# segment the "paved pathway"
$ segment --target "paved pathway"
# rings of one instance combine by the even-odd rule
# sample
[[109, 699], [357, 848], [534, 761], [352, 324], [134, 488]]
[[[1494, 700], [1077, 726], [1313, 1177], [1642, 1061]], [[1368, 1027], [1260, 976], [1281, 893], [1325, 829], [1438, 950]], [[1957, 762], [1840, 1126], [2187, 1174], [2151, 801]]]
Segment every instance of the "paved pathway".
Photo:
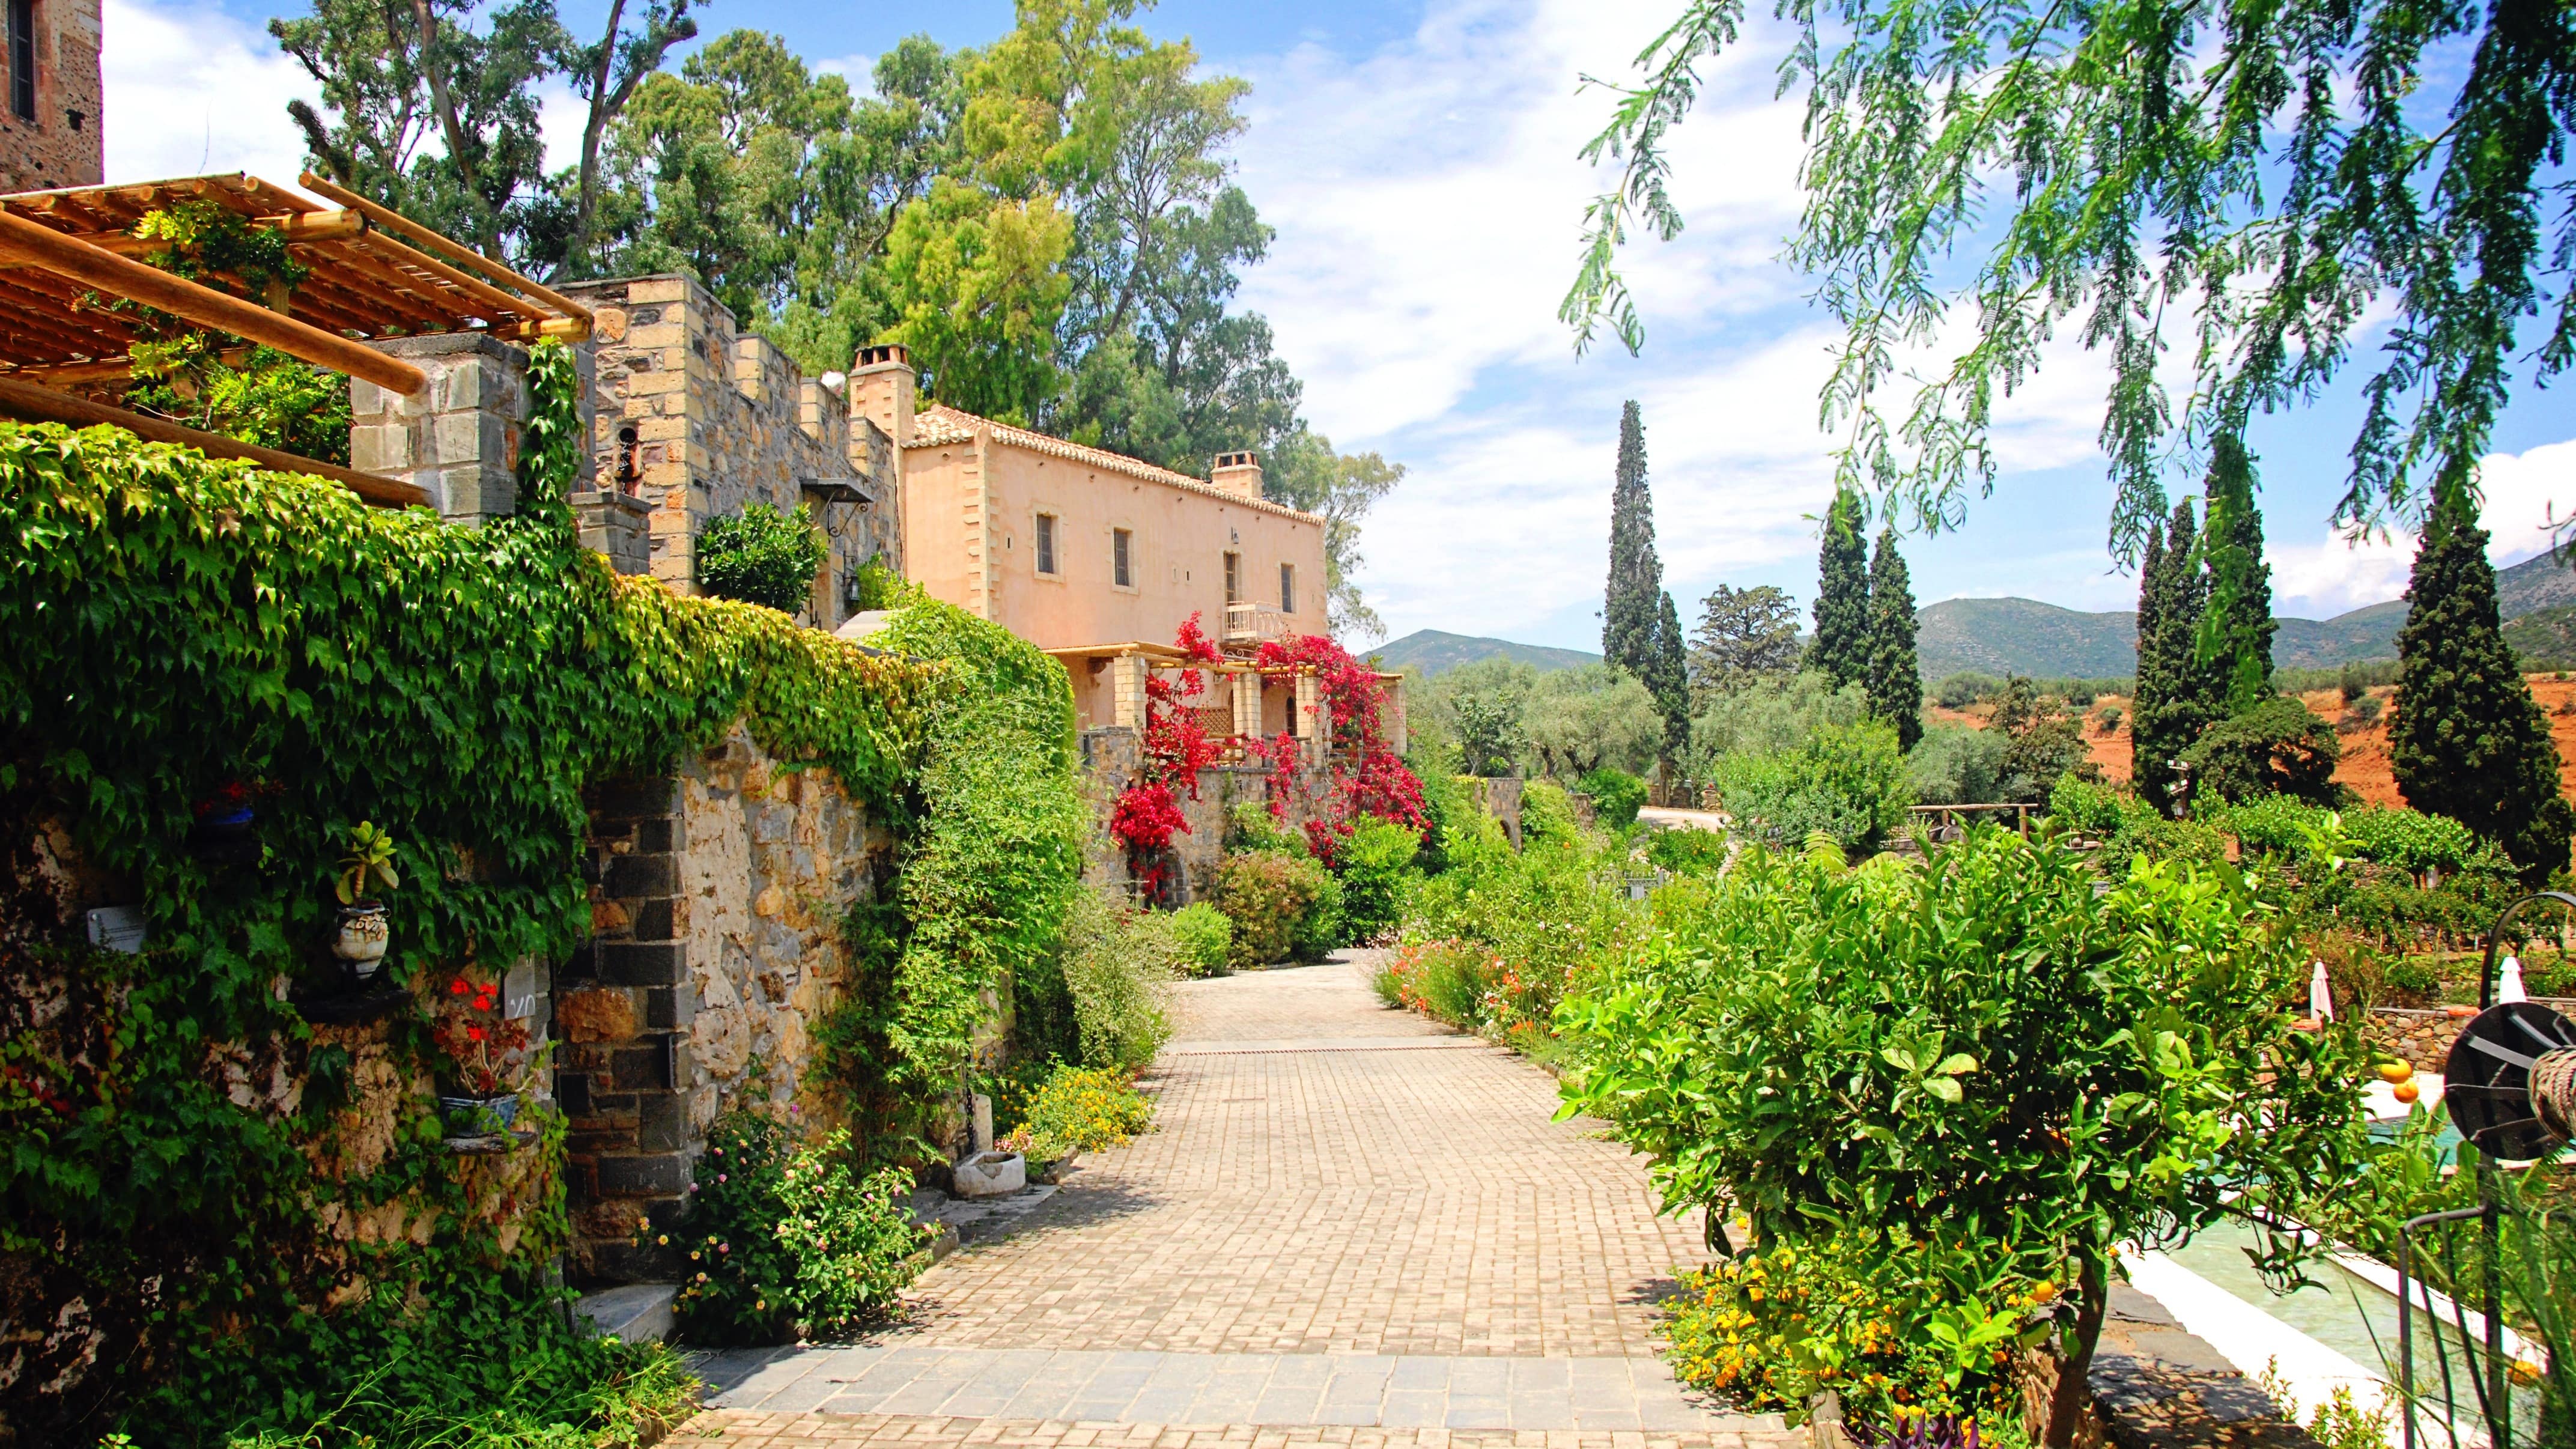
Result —
[[1178, 1032], [1148, 1079], [1160, 1130], [1094, 1157], [1015, 1235], [945, 1260], [915, 1285], [910, 1322], [855, 1345], [715, 1354], [702, 1364], [717, 1410], [682, 1430], [754, 1449], [850, 1443], [1183, 1449], [1336, 1444], [1398, 1448], [1524, 1444], [1560, 1449], [1692, 1449], [1792, 1441], [1777, 1419], [1730, 1416], [1681, 1391], [1654, 1353], [1652, 1304], [1673, 1265], [1703, 1257], [1698, 1219], [1658, 1220], [1641, 1169], [1624, 1149], [1552, 1118], [1554, 1082], [1521, 1058], [1376, 1004], [1363, 959], [1184, 984]]

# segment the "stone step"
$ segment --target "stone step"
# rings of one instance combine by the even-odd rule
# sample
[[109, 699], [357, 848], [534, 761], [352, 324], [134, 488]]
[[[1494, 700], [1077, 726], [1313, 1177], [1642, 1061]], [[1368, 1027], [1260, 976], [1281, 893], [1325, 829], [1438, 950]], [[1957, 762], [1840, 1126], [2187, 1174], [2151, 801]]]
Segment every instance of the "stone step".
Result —
[[630, 1344], [669, 1338], [674, 1326], [672, 1303], [677, 1285], [665, 1283], [639, 1283], [587, 1292], [574, 1301], [574, 1311], [601, 1333], [615, 1336]]
[[1809, 1434], [1774, 1426], [1663, 1431], [1614, 1430], [1546, 1431], [1228, 1424], [1138, 1425], [1067, 1420], [1013, 1420], [871, 1413], [857, 1414], [713, 1410], [689, 1420], [679, 1432], [689, 1443], [713, 1449], [932, 1449], [971, 1445], [975, 1449], [1310, 1449], [1637, 1449], [1807, 1449]]
[[709, 1407], [760, 1411], [1160, 1425], [1334, 1426], [1357, 1429], [1468, 1429], [1543, 1433], [1590, 1431], [1785, 1433], [1778, 1417], [1736, 1415], [1680, 1387], [1660, 1359], [1322, 1354], [1186, 1353], [1147, 1351], [946, 1348], [905, 1342], [868, 1345], [721, 1351], [694, 1356], [692, 1366], [709, 1387]]

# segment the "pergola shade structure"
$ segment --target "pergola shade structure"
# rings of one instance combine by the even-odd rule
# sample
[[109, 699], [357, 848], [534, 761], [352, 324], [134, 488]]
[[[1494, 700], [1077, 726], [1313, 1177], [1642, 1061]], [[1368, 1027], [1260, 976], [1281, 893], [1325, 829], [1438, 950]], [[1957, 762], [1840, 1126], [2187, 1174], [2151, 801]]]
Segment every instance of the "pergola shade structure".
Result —
[[[128, 383], [139, 318], [101, 304], [125, 298], [407, 395], [426, 386], [426, 376], [414, 365], [364, 345], [372, 340], [475, 331], [516, 342], [586, 339], [592, 323], [588, 310], [443, 236], [309, 174], [302, 185], [341, 204], [330, 208], [256, 177], [231, 174], [0, 196], [0, 413], [73, 422], [72, 394], [88, 394], [93, 411]], [[209, 272], [210, 287], [159, 271], [138, 261], [167, 244], [133, 235], [145, 214], [191, 202], [211, 202], [281, 234], [306, 275], [298, 285], [255, 298], [240, 278]], [[357, 477], [382, 486], [357, 489], [375, 503], [426, 501], [417, 488], [317, 463], [310, 471], [347, 483]], [[175, 430], [213, 454], [256, 456], [235, 442], [127, 414], [157, 426], [137, 432], [167, 438]]]

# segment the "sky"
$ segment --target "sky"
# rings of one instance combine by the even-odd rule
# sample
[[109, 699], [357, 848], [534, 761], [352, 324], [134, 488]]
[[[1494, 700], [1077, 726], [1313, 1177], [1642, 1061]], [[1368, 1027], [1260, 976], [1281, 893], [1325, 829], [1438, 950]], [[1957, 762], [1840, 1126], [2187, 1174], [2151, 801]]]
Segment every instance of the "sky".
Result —
[[[1306, 416], [1341, 449], [1377, 451], [1409, 471], [1364, 529], [1362, 585], [1394, 637], [1422, 628], [1597, 650], [1619, 412], [1625, 399], [1641, 403], [1666, 583], [1688, 623], [1716, 584], [1774, 584], [1809, 604], [1832, 464], [1815, 405], [1834, 331], [1779, 253], [1797, 218], [1798, 101], [1773, 99], [1773, 71], [1786, 37], [1769, 21], [1750, 24], [1740, 50], [1711, 65], [1699, 108], [1671, 147], [1687, 228], [1680, 241], [1636, 247], [1625, 261], [1649, 330], [1640, 356], [1609, 345], [1580, 358], [1554, 312], [1575, 266], [1583, 205], [1604, 179], [1576, 156], [1610, 105], [1582, 76], [1620, 76], [1679, 0], [1425, 0], [1409, 3], [1170, 0], [1143, 18], [1155, 35], [1191, 38], [1208, 68], [1252, 81], [1237, 176], [1277, 236], [1268, 260], [1245, 275], [1241, 304], [1266, 315], [1305, 389]], [[2070, 343], [2000, 411], [1996, 489], [1970, 504], [1964, 529], [1905, 542], [1918, 601], [2010, 594], [2086, 610], [2134, 608], [2135, 577], [2117, 571], [2104, 543], [2111, 493], [2097, 445], [2104, 372]], [[239, 168], [290, 182], [301, 153], [284, 104], [317, 88], [264, 34], [268, 16], [301, 11], [301, 0], [105, 0], [106, 148], [111, 181]], [[2296, 415], [2261, 420], [2254, 433], [2278, 613], [2318, 618], [2395, 597], [2404, 587], [2411, 539], [2349, 546], [2328, 527], [2357, 413], [2348, 394]], [[863, 77], [873, 56], [916, 29], [951, 47], [985, 43], [1009, 25], [1008, 3], [968, 0], [915, 9], [715, 0], [697, 12], [707, 38], [744, 26], [777, 32], [818, 67]], [[2576, 416], [2553, 393], [2523, 391], [2483, 469], [2495, 561], [2507, 565], [2546, 548], [2545, 520], [2576, 508]], [[549, 144], [578, 137], [568, 93], [547, 108]], [[600, 23], [598, 0], [563, 0], [575, 30]]]

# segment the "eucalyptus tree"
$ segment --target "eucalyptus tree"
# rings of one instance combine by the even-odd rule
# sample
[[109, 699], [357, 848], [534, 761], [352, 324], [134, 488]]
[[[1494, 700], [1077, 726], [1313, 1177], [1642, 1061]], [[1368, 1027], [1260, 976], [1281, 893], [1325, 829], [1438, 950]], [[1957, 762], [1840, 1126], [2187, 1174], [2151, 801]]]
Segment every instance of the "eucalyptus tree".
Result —
[[[2115, 7], [2010, 1], [1971, 8], [1898, 0], [1782, 0], [1793, 41], [1782, 60], [1782, 85], [1805, 98], [1804, 214], [1787, 253], [1843, 328], [1821, 404], [1842, 485], [1902, 497], [1933, 528], [1953, 524], [1996, 473], [1989, 432], [1999, 398], [2032, 373], [2061, 329], [2107, 356], [2111, 373], [2101, 437], [2115, 487], [2109, 534], [2117, 556], [2132, 559], [2167, 503], [2159, 474], [2175, 443], [2239, 436], [2254, 411], [2297, 405], [2358, 367], [2364, 407], [2336, 520], [2353, 529], [2422, 516], [2429, 496], [2475, 497], [2477, 464], [2517, 386], [2544, 384], [2576, 359], [2576, 217], [2554, 214], [2576, 94], [2576, 13], [2550, 0], [2455, 5], [2413, 0], [2155, 0]], [[1669, 240], [1683, 229], [1665, 143], [1697, 99], [1703, 64], [1740, 41], [1743, 0], [1691, 0], [1645, 50], [1587, 158], [1617, 161], [1617, 182], [1588, 208], [1582, 258], [1561, 312], [1585, 346], [1605, 327], [1634, 350], [1644, 331], [1617, 257], [1635, 230]], [[2172, 359], [2187, 363], [2190, 386], [2176, 397], [2159, 372]], [[1963, 343], [1928, 362], [1964, 307]], [[2386, 321], [2364, 364], [2354, 343]]]

